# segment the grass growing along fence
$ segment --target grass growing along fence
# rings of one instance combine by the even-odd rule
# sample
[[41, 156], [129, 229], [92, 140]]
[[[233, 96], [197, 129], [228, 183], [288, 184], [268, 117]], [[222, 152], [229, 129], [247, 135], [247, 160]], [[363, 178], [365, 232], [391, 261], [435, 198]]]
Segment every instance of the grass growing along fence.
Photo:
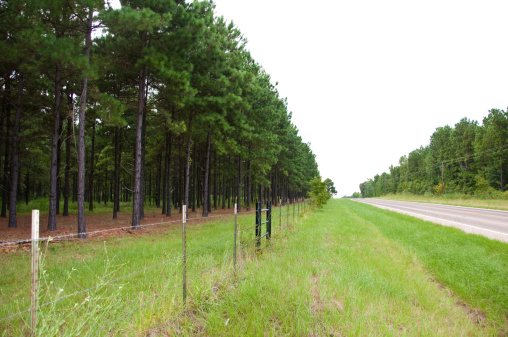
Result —
[[[508, 301], [506, 297], [508, 273], [508, 245], [454, 229], [433, 224], [417, 219], [346, 200], [331, 200], [325, 207], [303, 220], [292, 235], [276, 244], [246, 266], [234, 288], [218, 301], [204, 301], [194, 308], [193, 314], [172, 319], [161, 327], [178, 328], [181, 335], [190, 335], [197, 331], [204, 331], [204, 335], [221, 336], [286, 336], [397, 336], [494, 336], [506, 334], [508, 327], [506, 316]], [[486, 279], [491, 279], [488, 292], [477, 292], [485, 285]], [[468, 246], [474, 253], [469, 258], [460, 245]]]
[[[66, 243], [59, 247], [49, 246], [46, 255], [46, 272], [59, 280], [48, 286], [49, 300], [59, 292], [67, 294], [73, 290], [100, 284], [131, 272], [144, 271], [89, 292], [66, 303], [59, 302], [55, 305], [56, 315], [48, 308], [41, 308], [49, 332], [59, 329], [55, 336], [82, 329], [80, 335], [247, 335], [312, 335], [316, 336], [413, 335], [417, 336], [502, 335], [508, 331], [506, 313], [508, 309], [508, 245], [403, 215], [346, 200], [330, 200], [324, 208], [301, 220], [291, 232], [286, 226], [279, 230], [277, 214], [273, 215], [275, 237], [269, 248], [256, 255], [253, 249], [244, 250], [236, 280], [232, 279], [231, 242], [227, 240], [205, 247], [231, 233], [232, 223], [223, 221], [189, 227], [188, 299], [185, 311], [181, 304], [181, 271], [178, 264], [167, 263], [147, 270], [142, 270], [168, 260], [181, 248], [181, 226], [171, 226], [164, 235], [110, 238], [105, 243], [92, 241], [85, 245]], [[254, 243], [253, 215], [247, 221], [239, 219], [242, 244]], [[13, 284], [9, 294], [2, 292], [0, 317], [4, 316], [4, 302], [15, 299], [23, 275], [11, 274]], [[12, 253], [0, 262], [0, 267], [18, 269], [24, 254]], [[100, 317], [101, 323], [89, 315], [86, 324], [79, 327], [73, 321], [81, 309]], [[6, 325], [0, 321], [0, 329], [8, 336], [20, 330], [19, 320]], [[291, 222], [293, 213], [290, 207], [288, 217]]]
[[[169, 223], [167, 230], [164, 234], [148, 234], [132, 237], [110, 237], [104, 241], [48, 243], [43, 248], [44, 261], [41, 270], [41, 289], [39, 301], [37, 333], [44, 336], [77, 335], [108, 335], [113, 331], [120, 334], [124, 333], [141, 332], [165, 317], [175, 315], [181, 311], [182, 271], [182, 228], [180, 223]], [[197, 298], [210, 291], [209, 283], [218, 282], [231, 276], [232, 269], [233, 231], [233, 216], [228, 214], [208, 223], [196, 224], [188, 223], [187, 234], [187, 269], [188, 290], [191, 298]], [[0, 294], [0, 319], [25, 310], [30, 307], [30, 256], [26, 251], [6, 254], [0, 262], [2, 290]], [[29, 330], [29, 311], [13, 318], [0, 321], [0, 336], [22, 335]], [[254, 213], [238, 216], [239, 231], [238, 246], [245, 248], [254, 248]], [[274, 208], [272, 218], [275, 236], [279, 230], [279, 218], [286, 224], [288, 208]]]

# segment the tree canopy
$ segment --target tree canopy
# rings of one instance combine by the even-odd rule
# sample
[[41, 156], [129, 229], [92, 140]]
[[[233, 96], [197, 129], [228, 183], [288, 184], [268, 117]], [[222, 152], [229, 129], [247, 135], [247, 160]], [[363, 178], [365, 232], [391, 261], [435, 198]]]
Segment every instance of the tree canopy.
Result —
[[472, 121], [467, 118], [460, 120], [454, 127], [446, 126], [437, 128], [430, 138], [430, 144], [421, 147], [400, 158], [398, 166], [390, 166], [389, 173], [385, 172], [360, 184], [361, 197], [374, 197], [397, 193], [428, 194], [457, 193], [465, 195], [474, 195], [482, 197], [497, 197], [506, 198], [508, 185], [508, 110], [492, 109], [483, 120], [481, 125], [476, 121]]
[[[246, 40], [236, 26], [215, 15], [213, 1], [149, 0], [124, 0], [121, 9], [111, 9], [107, 1], [93, 0], [64, 1], [38, 0], [28, 2], [9, 0], [0, 2], [0, 97], [1, 103], [0, 132], [0, 167], [2, 191], [2, 216], [10, 215], [9, 226], [16, 227], [16, 203], [49, 197], [49, 230], [57, 230], [56, 216], [64, 199], [63, 215], [68, 215], [69, 203], [78, 202], [78, 210], [84, 210], [85, 200], [92, 212], [94, 203], [112, 203], [113, 217], [120, 211], [121, 202], [132, 203], [132, 224], [135, 228], [144, 216], [144, 205], [154, 203], [166, 215], [186, 204], [192, 209], [203, 207], [203, 217], [214, 209], [235, 203], [249, 208], [253, 200], [290, 200], [305, 195], [310, 188], [309, 181], [320, 173], [309, 144], [303, 142], [289, 112], [286, 98], [282, 98], [270, 77], [246, 49]], [[83, 212], [79, 232], [86, 233]]]

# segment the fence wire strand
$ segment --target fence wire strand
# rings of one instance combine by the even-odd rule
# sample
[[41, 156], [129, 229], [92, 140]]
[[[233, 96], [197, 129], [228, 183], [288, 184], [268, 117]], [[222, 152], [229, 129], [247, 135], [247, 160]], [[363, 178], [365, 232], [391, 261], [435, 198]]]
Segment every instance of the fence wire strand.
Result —
[[[169, 263], [178, 260], [182, 259], [184, 255], [180, 255], [168, 260], [152, 266], [141, 269], [114, 279], [74, 293], [64, 296], [52, 301], [47, 302], [38, 306], [37, 308], [44, 307], [95, 289], [99, 288], [126, 278]], [[155, 295], [155, 298], [146, 302], [142, 305], [123, 315], [114, 321], [102, 327], [100, 330], [103, 330], [124, 318], [147, 306], [147, 305], [168, 294], [180, 286], [183, 286], [190, 281], [207, 272], [228, 260], [231, 256], [226, 253], [226, 256], [218, 262], [196, 274], [183, 283], [179, 283], [161, 295]], [[86, 233], [88, 235], [117, 230], [135, 229], [172, 223], [181, 223], [182, 219], [142, 225], [136, 227], [128, 226], [95, 231]], [[4, 245], [26, 243], [36, 241], [48, 241], [75, 236], [79, 234], [67, 234], [53, 237], [46, 237], [35, 240], [30, 239], [17, 241], [5, 242], [0, 243], [0, 247]], [[189, 256], [235, 236], [235, 234], [223, 237], [218, 240], [188, 253], [185, 256]], [[25, 310], [0, 319], [0, 322], [13, 318], [33, 310], [33, 308], [29, 308]], [[225, 217], [234, 215], [229, 213], [202, 218], [189, 218], [187, 221]], [[249, 245], [258, 242], [258, 236], [256, 238], [240, 245], [240, 251]], [[246, 232], [258, 226], [254, 225], [237, 231], [237, 233]], [[237, 215], [251, 214], [257, 211], [250, 211], [238, 212]]]
[[[89, 232], [84, 233], [62, 234], [64, 235], [42, 237], [36, 240], [30, 239], [19, 240], [17, 241], [0, 242], [0, 246], [19, 244], [26, 243], [30, 243], [34, 241], [51, 241], [60, 239], [64, 238], [75, 237], [81, 234], [91, 235], [106, 232], [118, 230], [134, 230], [149, 227], [156, 226], [173, 223], [180, 223], [183, 221], [180, 219], [174, 220], [160, 222], [149, 224], [140, 225], [136, 227], [131, 226], [127, 226], [111, 228]], [[234, 213], [226, 213], [228, 214], [223, 214], [205, 217], [196, 217], [187, 219], [186, 221], [204, 220], [217, 218], [221, 217], [234, 216]], [[237, 214], [248, 214], [254, 211], [250, 211], [248, 212], [242, 212]]]
[[[163, 262], [131, 273], [101, 284], [64, 296], [52, 301], [40, 305], [37, 307], [43, 307], [66, 299], [95, 289], [134, 275], [145, 272], [148, 270], [152, 269], [171, 262], [177, 260], [182, 259], [184, 255], [180, 255], [173, 258]], [[233, 235], [229, 235], [218, 240], [205, 246], [190, 252], [185, 255], [188, 256], [196, 253], [221, 242], [234, 237], [234, 233]], [[0, 322], [17, 316], [32, 310], [31, 308], [26, 310], [1, 319], [0, 318]]]

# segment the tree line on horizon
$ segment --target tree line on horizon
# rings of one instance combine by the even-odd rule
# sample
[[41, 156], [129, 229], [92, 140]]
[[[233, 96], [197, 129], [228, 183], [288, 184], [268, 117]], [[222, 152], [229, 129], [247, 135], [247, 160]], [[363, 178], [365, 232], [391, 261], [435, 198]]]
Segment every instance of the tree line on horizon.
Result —
[[320, 174], [310, 144], [303, 142], [288, 110], [286, 99], [280, 96], [270, 77], [246, 49], [246, 40], [236, 26], [215, 15], [213, 1], [153, 0], [121, 0], [122, 9], [114, 9], [104, 0], [38, 0], [28, 1], [9, 0], [0, 2], [0, 94], [1, 106], [0, 129], [1, 217], [9, 216], [9, 227], [17, 227], [16, 203], [42, 198], [49, 198], [48, 230], [57, 230], [57, 214], [68, 215], [70, 203], [77, 203], [79, 237], [86, 238], [85, 202], [91, 212], [96, 203], [112, 204], [113, 218], [117, 218], [121, 202], [132, 202], [132, 227], [138, 227], [144, 215], [144, 204], [153, 203], [166, 215], [185, 204], [193, 211], [201, 207], [204, 218], [214, 209], [229, 207], [237, 201], [240, 210], [251, 205], [254, 200], [277, 202], [304, 196], [309, 188], [309, 181]]
[[378, 174], [359, 185], [361, 191], [356, 193], [351, 197], [377, 197], [389, 194], [408, 193], [419, 195], [428, 195], [457, 194], [483, 197], [508, 198], [508, 125], [508, 110], [492, 109], [487, 116], [483, 118], [482, 124], [476, 121], [464, 118], [453, 127], [448, 126], [438, 127], [430, 138], [430, 144], [414, 150], [407, 155], [400, 157], [398, 166], [390, 166], [389, 171]]

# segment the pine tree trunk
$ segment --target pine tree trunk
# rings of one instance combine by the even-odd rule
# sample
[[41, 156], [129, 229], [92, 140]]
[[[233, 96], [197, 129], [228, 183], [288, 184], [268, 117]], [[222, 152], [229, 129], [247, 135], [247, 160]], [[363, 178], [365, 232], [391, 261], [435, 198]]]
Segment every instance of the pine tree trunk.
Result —
[[[69, 216], [68, 209], [69, 205], [70, 187], [70, 161], [71, 153], [70, 149], [71, 145], [71, 135], [72, 135], [71, 131], [73, 126], [72, 124], [72, 120], [71, 116], [67, 116], [67, 123], [66, 146], [66, 163], [65, 167], [64, 188], [64, 197], [63, 216]], [[68, 100], [72, 103], [72, 97]]]
[[50, 180], [50, 194], [49, 207], [48, 224], [47, 229], [51, 231], [56, 231], [56, 221], [57, 183], [58, 167], [57, 163], [59, 134], [60, 122], [61, 94], [61, 66], [58, 62], [56, 66], [55, 79], [55, 106], [53, 112], [53, 130], [51, 150]]
[[252, 194], [251, 175], [252, 170], [251, 151], [251, 146], [249, 143], [249, 154], [248, 167], [247, 190], [247, 199], [246, 204], [247, 202], [246, 208], [247, 206], [247, 211], [250, 211], [251, 200]]
[[276, 165], [275, 168], [274, 186], [274, 206], [277, 207], [278, 203], [279, 194], [277, 193], [279, 192], [278, 187], [278, 165]]
[[63, 122], [61, 116], [60, 116], [59, 120], [60, 120], [58, 133], [57, 158], [57, 170], [56, 191], [56, 205], [55, 212], [56, 210], [56, 215], [60, 215], [60, 211], [61, 189], [61, 157], [62, 139], [61, 135], [62, 135]]
[[30, 182], [30, 165], [27, 169], [26, 175], [25, 186], [25, 202], [27, 206], [29, 202]]
[[141, 152], [141, 172], [140, 177], [141, 181], [141, 185], [140, 192], [141, 190], [140, 199], [140, 219], [144, 219], [144, 211], [145, 189], [145, 168], [146, 146], [146, 124], [147, 110], [146, 108], [147, 104], [147, 100], [148, 84], [147, 82], [144, 94], [145, 96], [143, 102], [144, 102], [143, 107], [143, 119], [142, 128], [141, 147], [142, 145]]
[[189, 194], [190, 163], [191, 149], [192, 137], [191, 132], [192, 128], [192, 115], [189, 120], [188, 136], [187, 147], [186, 161], [185, 170], [185, 184], [184, 201], [184, 205], [186, 205], [187, 206], [186, 217], [188, 219]]
[[171, 168], [172, 146], [172, 134], [170, 131], [167, 136], [168, 137], [167, 142], [167, 151], [166, 149], [167, 155], [166, 154], [168, 162], [166, 176], [167, 184], [167, 188], [165, 192], [166, 198], [166, 216], [171, 216], [171, 197], [172, 193], [171, 188], [172, 190], [171, 177]]
[[209, 170], [208, 181], [208, 188], [207, 205], [208, 213], [210, 213], [212, 212], [211, 201], [212, 182], [212, 179], [211, 166]]
[[94, 170], [95, 142], [95, 123], [96, 125], [95, 119], [92, 123], [92, 134], [91, 147], [90, 166], [89, 177], [88, 184], [89, 182], [88, 193], [89, 207], [89, 211], [93, 211], [94, 201]]
[[[156, 207], [158, 208], [161, 206], [160, 201], [161, 184], [162, 168], [162, 153], [160, 153], [158, 157], [157, 165], [156, 182], [156, 194], [155, 199]], [[162, 214], [164, 214], [165, 213], [163, 209]], [[164, 209], [165, 205], [163, 205]], [[163, 166], [166, 167], [166, 166], [167, 165]]]
[[[223, 169], [222, 171], [222, 209], [225, 209], [226, 195], [226, 183], [225, 170]], [[222, 157], [222, 169], [223, 167], [224, 168], [225, 161], [224, 154]]]
[[208, 132], [207, 139], [205, 163], [204, 183], [203, 188], [204, 186], [203, 199], [203, 207], [202, 216], [204, 217], [208, 217], [209, 205], [209, 181], [210, 171], [209, 173], [210, 167], [210, 158], [211, 152], [210, 154], [211, 146], [211, 134], [212, 133]]
[[114, 139], [115, 145], [114, 144], [115, 150], [115, 161], [114, 168], [115, 166], [114, 173], [114, 192], [113, 213], [113, 219], [117, 219], [118, 215], [117, 214], [119, 210], [120, 196], [120, 179], [119, 175], [120, 167], [120, 128], [115, 126], [115, 135]]
[[23, 75], [21, 72], [19, 76], [15, 118], [12, 130], [11, 143], [11, 181], [9, 203], [9, 221], [8, 228], [17, 228], [17, 218], [16, 213], [19, 171], [19, 154], [18, 147], [22, 106], [22, 96], [24, 84], [23, 83]]
[[217, 162], [217, 151], [214, 151], [214, 200], [214, 210], [217, 210], [218, 188], [218, 181]]
[[[0, 133], [3, 133], [0, 139], [5, 145], [3, 168], [1, 183], [2, 183], [0, 192], [2, 197], [2, 202], [1, 207], [0, 216], [6, 218], [6, 212], [8, 181], [7, 182], [8, 173], [9, 151], [9, 141], [10, 119], [11, 105], [9, 101], [10, 99], [10, 75], [8, 74], [5, 81], [5, 88], [2, 107], [2, 115], [0, 121]], [[3, 132], [4, 128], [5, 124], [5, 132]], [[1, 164], [1, 158], [0, 161]]]
[[261, 181], [259, 188], [259, 200], [261, 204], [262, 206], [263, 204], [263, 197], [264, 191], [263, 182]]
[[[86, 229], [85, 206], [85, 112], [87, 92], [88, 78], [89, 77], [85, 76], [82, 83], [82, 94], [80, 98], [79, 110], [78, 153], [78, 189], [77, 193], [78, 205], [78, 237], [86, 240]], [[85, 58], [89, 63], [90, 57], [90, 52], [92, 44], [91, 35], [92, 31], [93, 13], [93, 7], [88, 7], [88, 17], [86, 27]]]
[[145, 93], [144, 93], [146, 82], [146, 67], [143, 67], [140, 71], [139, 77], [138, 92], [137, 126], [136, 130], [135, 147], [134, 185], [133, 200], [132, 227], [138, 229], [140, 228], [141, 203], [142, 201], [141, 195], [142, 191], [142, 180], [141, 176], [142, 172], [142, 137], [143, 131], [144, 109], [144, 103]]

